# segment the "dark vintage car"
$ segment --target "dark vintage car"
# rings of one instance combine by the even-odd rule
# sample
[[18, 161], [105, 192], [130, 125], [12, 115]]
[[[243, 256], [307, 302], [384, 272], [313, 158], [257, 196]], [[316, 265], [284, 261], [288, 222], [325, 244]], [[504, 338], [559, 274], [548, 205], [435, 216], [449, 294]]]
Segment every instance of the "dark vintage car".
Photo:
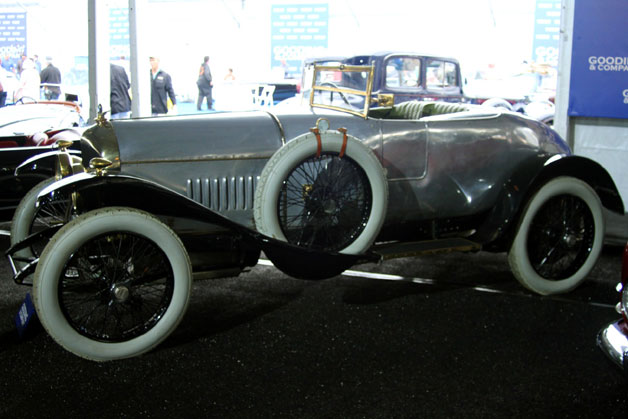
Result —
[[[366, 79], [365, 89], [337, 89], [333, 83], [320, 83], [312, 88], [312, 108], [293, 113], [255, 111], [107, 121], [103, 116], [81, 136], [83, 165], [69, 166], [70, 159], [59, 153], [60, 169], [76, 173], [28, 194], [14, 220], [24, 226], [46, 225], [41, 231], [28, 231], [7, 251], [19, 283], [32, 283], [34, 304], [43, 326], [58, 343], [79, 356], [97, 361], [137, 356], [156, 346], [172, 332], [186, 311], [193, 278], [204, 276], [233, 276], [257, 262], [261, 252], [286, 274], [302, 279], [322, 279], [334, 276], [356, 263], [430, 253], [457, 251], [507, 252], [514, 276], [526, 287], [541, 294], [568, 292], [586, 279], [601, 250], [605, 227], [602, 206], [623, 214], [623, 203], [609, 174], [597, 162], [572, 154], [567, 144], [548, 125], [501, 109], [441, 102], [407, 102], [392, 106], [393, 98], [372, 96], [373, 66], [318, 67], [316, 72], [342, 72], [342, 76]], [[362, 110], [336, 108], [337, 96], [343, 104], [360, 95], [365, 105]]]
[[[455, 102], [469, 101], [463, 94], [463, 83], [459, 61], [453, 58], [429, 55], [411, 52], [402, 52], [383, 51], [374, 53], [364, 54], [348, 57], [321, 57], [304, 60], [302, 74], [302, 88], [305, 99], [309, 97], [315, 66], [343, 65], [348, 66], [373, 66], [372, 94], [389, 94], [394, 95], [394, 100], [396, 104], [412, 100], [425, 100]], [[323, 82], [359, 90], [366, 90], [366, 79], [358, 73], [343, 73], [330, 70], [317, 72], [317, 77]], [[363, 104], [361, 102], [355, 105], [361, 108]]]
[[622, 261], [621, 279], [618, 285], [617, 289], [620, 293], [620, 301], [617, 305], [617, 310], [621, 317], [620, 319], [609, 324], [600, 331], [597, 338], [598, 345], [607, 357], [618, 366], [626, 377], [628, 377], [628, 278], [628, 243], [623, 250]]
[[[349, 57], [335, 56], [309, 58], [304, 60], [301, 81], [301, 86], [306, 86], [301, 94], [278, 104], [284, 108], [301, 104], [307, 104], [312, 83], [315, 66], [346, 65], [368, 65], [373, 67], [373, 78], [372, 93], [378, 95], [389, 94], [393, 95], [395, 105], [410, 100], [460, 102], [503, 108], [521, 113], [550, 125], [553, 125], [554, 111], [553, 94], [550, 102], [547, 92], [541, 92], [532, 83], [537, 83], [537, 78], [535, 73], [523, 74], [510, 80], [515, 88], [510, 90], [504, 86], [500, 88], [488, 87], [478, 81], [469, 82], [463, 77], [460, 63], [456, 58], [422, 54], [414, 52], [382, 51], [374, 53], [364, 54]], [[316, 73], [322, 82], [332, 83], [340, 87], [359, 89], [366, 89], [365, 79], [356, 78], [351, 79], [338, 72], [329, 71]], [[351, 104], [358, 108], [363, 108], [363, 101], [358, 100]]]
[[[86, 125], [80, 113], [80, 108], [73, 102], [33, 102], [7, 106], [0, 109], [0, 221], [7, 221], [11, 219], [16, 208], [20, 201], [29, 190], [42, 181], [55, 175], [55, 170], [57, 150], [56, 141], [62, 138], [72, 141], [76, 138], [76, 149], [80, 138], [80, 128]], [[35, 156], [48, 155], [48, 159], [37, 159], [37, 165], [28, 165], [28, 159]], [[18, 176], [14, 176], [16, 169], [26, 162]], [[79, 154], [78, 150], [71, 153]]]

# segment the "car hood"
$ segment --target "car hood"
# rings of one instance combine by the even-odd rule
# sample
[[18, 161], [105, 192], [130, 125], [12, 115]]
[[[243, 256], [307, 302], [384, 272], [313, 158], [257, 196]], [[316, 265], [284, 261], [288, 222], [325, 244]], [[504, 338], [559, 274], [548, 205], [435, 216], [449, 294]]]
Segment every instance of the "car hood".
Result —
[[221, 158], [244, 158], [277, 149], [282, 145], [282, 133], [280, 127], [273, 116], [266, 112], [253, 111], [249, 112], [230, 112], [184, 116], [118, 120], [112, 122], [117, 140], [122, 164], [140, 163], [158, 161], [190, 161]]

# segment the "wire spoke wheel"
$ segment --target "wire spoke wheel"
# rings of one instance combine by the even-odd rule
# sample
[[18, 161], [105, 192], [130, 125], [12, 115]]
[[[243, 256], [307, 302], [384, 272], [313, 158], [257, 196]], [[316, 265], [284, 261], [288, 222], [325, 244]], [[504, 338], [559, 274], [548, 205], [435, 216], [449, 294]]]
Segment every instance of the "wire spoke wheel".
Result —
[[527, 245], [531, 263], [535, 271], [543, 278], [554, 280], [560, 280], [570, 277], [582, 266], [589, 256], [592, 250], [595, 237], [595, 227], [592, 213], [584, 201], [578, 197], [571, 195], [560, 195], [548, 200], [537, 213], [533, 219], [528, 236]]
[[105, 207], [76, 216], [56, 232], [42, 252], [33, 279], [33, 302], [42, 325], [54, 340], [72, 353], [87, 359], [103, 361], [133, 357], [149, 351], [169, 336], [182, 319], [188, 305], [192, 280], [192, 268], [186, 249], [175, 231], [151, 214], [131, 208], [119, 207]]
[[595, 265], [602, 247], [605, 229], [605, 222], [601, 202], [595, 191], [585, 182], [569, 176], [563, 176], [552, 179], [540, 187], [525, 206], [514, 238], [508, 254], [508, 262], [516, 279], [526, 288], [543, 295], [563, 293], [571, 291], [584, 281]]
[[[255, 190], [254, 205], [254, 217], [256, 229], [261, 233], [272, 238], [315, 251], [356, 255], [367, 251], [375, 241], [385, 220], [388, 203], [388, 185], [385, 173], [378, 158], [370, 148], [360, 140], [339, 130], [325, 130], [316, 134], [312, 132], [305, 133], [288, 142], [274, 153], [264, 167]], [[295, 261], [289, 269], [282, 261], [283, 271], [298, 277], [312, 277], [315, 270], [311, 265]], [[334, 270], [326, 269], [325, 273], [321, 272], [321, 277], [327, 277]]]
[[[38, 196], [43, 190], [55, 182], [55, 178], [50, 178], [41, 182], [30, 190], [21, 201], [14, 214], [11, 225], [11, 245], [17, 244], [31, 235], [47, 228], [62, 225], [70, 220], [72, 213], [72, 208], [70, 197], [65, 193], [57, 191], [43, 198], [37, 206]], [[20, 270], [29, 261], [38, 258], [49, 240], [44, 239], [39, 242], [18, 251], [13, 255], [17, 266]]]
[[125, 232], [107, 233], [93, 238], [80, 247], [70, 259], [63, 270], [59, 282], [59, 304], [70, 325], [80, 334], [94, 340], [105, 342], [119, 342], [128, 340], [144, 334], [157, 324], [169, 306], [173, 295], [174, 281], [172, 270], [163, 251], [151, 241], [139, 235]]
[[[65, 193], [56, 191], [53, 195], [42, 200], [40, 204], [35, 211], [33, 219], [29, 229], [29, 235], [53, 227], [57, 227], [63, 225], [69, 221], [71, 215], [72, 205], [69, 196]], [[39, 257], [48, 241], [41, 241], [31, 246], [31, 250], [34, 257]]]
[[369, 181], [365, 172], [354, 160], [344, 155], [341, 159], [336, 152], [324, 152], [318, 157], [310, 157], [299, 163], [288, 175], [283, 184], [279, 194], [277, 207], [279, 224], [288, 242], [302, 247], [330, 251], [337, 251], [346, 247], [360, 235], [366, 226], [371, 211], [372, 199]]

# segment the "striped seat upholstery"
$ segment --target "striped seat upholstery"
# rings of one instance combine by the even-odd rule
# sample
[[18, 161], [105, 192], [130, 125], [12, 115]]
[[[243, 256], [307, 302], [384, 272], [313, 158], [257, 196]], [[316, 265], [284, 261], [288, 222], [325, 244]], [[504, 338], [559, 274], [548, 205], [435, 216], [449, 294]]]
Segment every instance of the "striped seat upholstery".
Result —
[[[464, 104], [444, 102], [407, 101], [392, 107], [393, 108], [386, 109], [386, 113], [380, 116], [384, 119], [393, 119], [416, 120], [424, 117], [445, 114], [465, 111], [469, 109]], [[373, 112], [370, 116], [377, 117], [377, 115]]]

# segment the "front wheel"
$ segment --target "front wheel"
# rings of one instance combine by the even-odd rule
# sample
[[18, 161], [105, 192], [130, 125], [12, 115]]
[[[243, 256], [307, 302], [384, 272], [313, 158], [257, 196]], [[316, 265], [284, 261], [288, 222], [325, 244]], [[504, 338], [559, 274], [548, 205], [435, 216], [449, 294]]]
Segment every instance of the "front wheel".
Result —
[[519, 282], [527, 288], [540, 294], [546, 295], [567, 292], [575, 288], [584, 281], [596, 263], [603, 244], [605, 225], [600, 199], [592, 188], [584, 182], [572, 177], [560, 177], [550, 181], [540, 188], [526, 206], [508, 256], [509, 263], [513, 273]]
[[[11, 245], [17, 244], [32, 234], [42, 230], [64, 224], [70, 216], [71, 204], [69, 197], [63, 193], [56, 192], [42, 201], [40, 207], [36, 206], [37, 199], [40, 192], [57, 180], [53, 177], [45, 180], [39, 183], [30, 190], [24, 197], [16, 209], [11, 224]], [[14, 258], [19, 269], [23, 268], [27, 262], [36, 258], [40, 255], [46, 242], [21, 250], [15, 253]]]
[[35, 273], [33, 290], [34, 302], [38, 315], [45, 329], [61, 346], [83, 358], [102, 361], [132, 357], [148, 351], [160, 343], [176, 328], [187, 308], [192, 280], [191, 264], [187, 252], [177, 235], [168, 227], [150, 214], [133, 209], [112, 207], [91, 211], [74, 219], [56, 233], [43, 251]]

